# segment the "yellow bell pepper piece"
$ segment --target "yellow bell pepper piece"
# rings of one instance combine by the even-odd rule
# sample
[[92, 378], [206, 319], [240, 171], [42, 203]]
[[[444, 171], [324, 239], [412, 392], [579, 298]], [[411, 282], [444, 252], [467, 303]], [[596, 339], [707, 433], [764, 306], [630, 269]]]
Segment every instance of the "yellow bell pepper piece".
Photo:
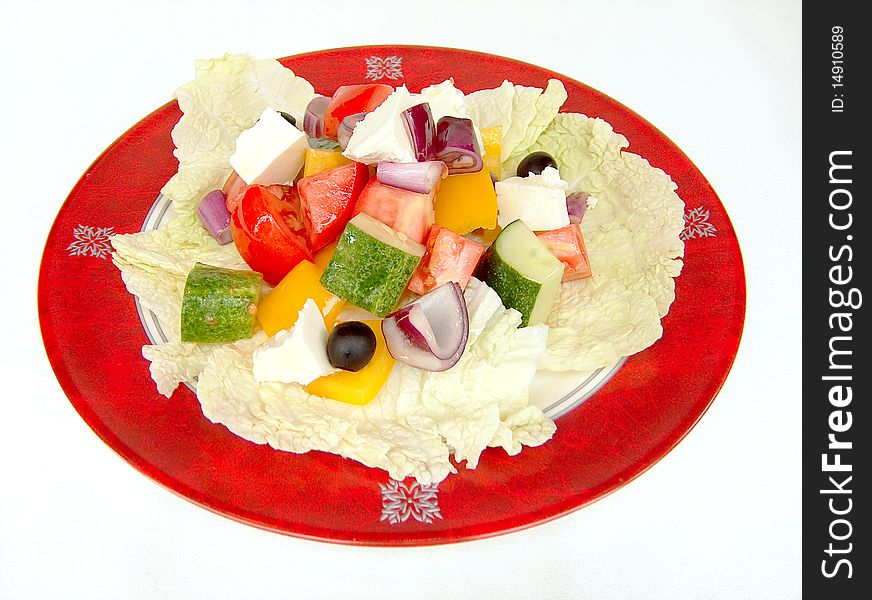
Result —
[[324, 316], [326, 326], [330, 329], [339, 313], [343, 309], [345, 302], [324, 289], [319, 282], [324, 268], [304, 260], [291, 270], [273, 290], [258, 304], [256, 316], [263, 329], [270, 337], [279, 331], [292, 327], [296, 322], [298, 314], [307, 299], [312, 298]]
[[306, 148], [305, 155], [303, 176], [307, 177], [350, 163], [351, 160], [343, 156], [341, 148], [329, 149], [318, 149]]
[[372, 329], [376, 336], [377, 344], [375, 352], [371, 360], [364, 368], [357, 372], [341, 371], [317, 378], [305, 388], [308, 393], [356, 405], [364, 405], [372, 401], [381, 389], [389, 376], [395, 362], [388, 350], [382, 333], [380, 320], [368, 320], [363, 322]]
[[493, 229], [497, 223], [497, 200], [490, 174], [486, 168], [482, 168], [478, 173], [451, 175], [441, 181], [441, 185], [435, 196], [435, 207], [436, 223], [443, 226], [457, 234], [463, 235], [478, 228]]
[[485, 153], [483, 157], [484, 166], [487, 170], [498, 178], [501, 178], [501, 150], [502, 126], [494, 126], [496, 127], [482, 128], [480, 131], [482, 138]]
[[338, 240], [337, 240], [324, 248], [315, 255], [314, 259], [315, 265], [319, 267], [323, 271], [327, 266], [338, 244]]

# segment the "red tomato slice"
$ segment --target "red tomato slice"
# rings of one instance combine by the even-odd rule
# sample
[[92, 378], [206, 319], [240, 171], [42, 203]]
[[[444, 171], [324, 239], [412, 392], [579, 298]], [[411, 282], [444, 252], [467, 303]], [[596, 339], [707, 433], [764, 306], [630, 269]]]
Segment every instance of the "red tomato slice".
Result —
[[439, 225], [433, 225], [428, 234], [425, 253], [418, 267], [408, 285], [409, 290], [417, 294], [422, 295], [445, 283], [452, 281], [457, 282], [463, 289], [467, 285], [485, 249], [482, 245], [457, 234]]
[[294, 216], [300, 209], [292, 205], [296, 192], [279, 198], [266, 187], [258, 185], [248, 186], [231, 215], [231, 231], [234, 242], [242, 258], [254, 270], [263, 274], [265, 280], [272, 285], [277, 285], [285, 275], [303, 259], [313, 260], [313, 256], [306, 243], [305, 232], [301, 227], [293, 228]]
[[397, 231], [402, 232], [417, 243], [423, 243], [431, 227], [435, 222], [435, 215], [433, 203], [435, 191], [429, 194], [423, 194], [409, 191], [382, 184], [375, 178], [371, 178], [359, 196], [354, 211], [355, 215], [361, 212], [368, 214]]
[[358, 85], [339, 86], [334, 94], [324, 113], [324, 133], [326, 137], [336, 138], [340, 123], [345, 117], [362, 112], [370, 112], [376, 108], [394, 91], [391, 86], [384, 84], [362, 84]]
[[299, 180], [296, 187], [299, 192], [302, 218], [308, 237], [309, 245], [313, 252], [317, 252], [338, 238], [353, 215], [355, 204], [369, 177], [369, 170], [366, 165], [354, 162]]
[[589, 261], [579, 225], [571, 224], [552, 231], [538, 233], [537, 237], [546, 245], [553, 255], [565, 265], [562, 281], [567, 281], [586, 278], [592, 275]]

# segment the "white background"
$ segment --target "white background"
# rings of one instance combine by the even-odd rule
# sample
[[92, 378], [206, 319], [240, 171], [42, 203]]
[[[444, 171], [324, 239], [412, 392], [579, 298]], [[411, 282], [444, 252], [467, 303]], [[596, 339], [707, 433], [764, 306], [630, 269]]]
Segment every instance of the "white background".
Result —
[[[800, 596], [800, 205], [801, 14], [799, 1], [534, 2], [530, 1], [413, 3], [335, 0], [323, 2], [253, 1], [54, 2], [0, 0], [0, 150], [3, 262], [0, 427], [0, 598], [586, 598], [796, 598]], [[523, 59], [592, 85], [642, 114], [682, 147], [712, 183], [731, 216], [742, 247], [747, 272], [748, 308], [744, 339], [730, 377], [708, 413], [680, 445], [641, 478], [591, 506], [536, 528], [483, 541], [417, 549], [376, 549], [327, 545], [264, 532], [210, 513], [161, 488], [129, 466], [92, 433], [66, 399], [52, 373], [42, 347], [36, 312], [37, 263], [53, 218], [81, 173], [119, 134], [170, 97], [172, 90], [192, 76], [192, 60], [236, 51], [275, 57], [324, 48], [371, 43], [407, 43], [468, 48]]]

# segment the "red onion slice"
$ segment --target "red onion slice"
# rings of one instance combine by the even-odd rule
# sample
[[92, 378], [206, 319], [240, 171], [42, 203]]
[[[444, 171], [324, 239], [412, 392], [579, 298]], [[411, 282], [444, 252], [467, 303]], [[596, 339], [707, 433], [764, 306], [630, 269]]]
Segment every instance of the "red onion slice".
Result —
[[437, 160], [442, 160], [448, 166], [449, 174], [471, 173], [480, 171], [483, 166], [483, 162], [475, 131], [471, 119], [446, 116], [438, 120], [435, 147], [435, 156]]
[[379, 182], [383, 184], [422, 194], [430, 194], [434, 189], [437, 183], [448, 175], [448, 169], [442, 161], [426, 161], [428, 162], [406, 163], [382, 162], [378, 164], [376, 174]]
[[590, 194], [586, 192], [575, 192], [566, 197], [567, 210], [571, 224], [580, 224], [587, 209], [587, 200]]
[[435, 156], [434, 139], [436, 129], [430, 108], [428, 103], [425, 102], [414, 106], [402, 112], [401, 117], [412, 144], [416, 160], [420, 162], [432, 160]]
[[456, 282], [448, 282], [386, 317], [382, 322], [382, 329], [389, 352], [398, 361], [423, 370], [438, 372], [447, 370], [457, 363], [465, 350], [469, 332], [468, 313], [462, 290]]
[[324, 96], [317, 96], [311, 100], [307, 106], [304, 117], [303, 129], [307, 136], [314, 138], [320, 137], [324, 135], [324, 116], [325, 110], [331, 99]]
[[337, 136], [340, 147], [344, 150], [347, 146], [349, 140], [356, 126], [368, 113], [363, 112], [350, 115], [344, 118], [339, 126]]
[[214, 190], [205, 195], [198, 207], [198, 215], [202, 224], [209, 233], [219, 244], [223, 245], [229, 243], [232, 239], [230, 227], [230, 213], [226, 205], [226, 199], [221, 190]]

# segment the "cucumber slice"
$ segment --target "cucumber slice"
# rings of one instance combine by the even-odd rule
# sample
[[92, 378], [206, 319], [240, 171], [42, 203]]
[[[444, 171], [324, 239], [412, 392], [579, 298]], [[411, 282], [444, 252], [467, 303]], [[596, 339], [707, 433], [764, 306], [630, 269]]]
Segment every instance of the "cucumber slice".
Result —
[[533, 325], [544, 322], [548, 315], [559, 288], [563, 273], [563, 265], [521, 220], [515, 220], [504, 228], [484, 255], [477, 270], [477, 277], [497, 292], [506, 307], [518, 310], [522, 315], [522, 326]]
[[424, 253], [424, 247], [365, 213], [360, 213], [348, 223], [320, 280], [323, 287], [332, 293], [374, 314], [382, 317], [392, 312]]
[[181, 341], [187, 342], [227, 343], [252, 336], [255, 321], [256, 307], [260, 297], [260, 290], [263, 278], [261, 274], [253, 271], [233, 270], [197, 263], [187, 276], [182, 302], [181, 321]]

